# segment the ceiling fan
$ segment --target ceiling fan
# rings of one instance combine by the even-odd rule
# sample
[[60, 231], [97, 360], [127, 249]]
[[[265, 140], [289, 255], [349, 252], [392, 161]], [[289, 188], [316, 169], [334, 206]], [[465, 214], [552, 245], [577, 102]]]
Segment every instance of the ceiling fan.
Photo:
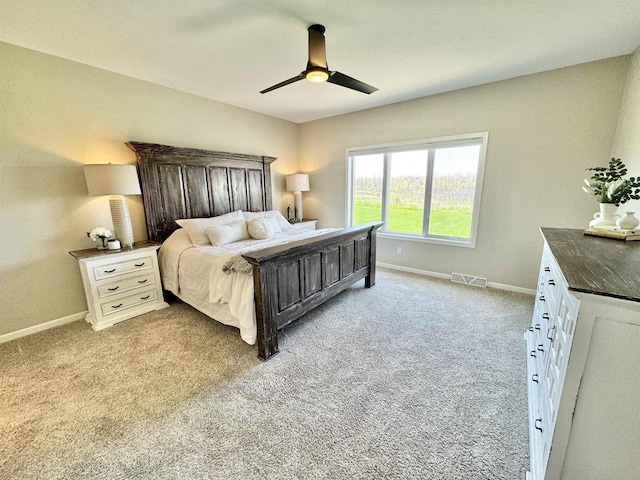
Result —
[[312, 82], [328, 82], [365, 93], [370, 94], [379, 89], [337, 71], [329, 71], [326, 59], [325, 36], [324, 38], [325, 27], [318, 24], [314, 24], [308, 27], [309, 36], [308, 61], [306, 69], [298, 75], [259, 92], [263, 94], [290, 84], [301, 80], [306, 79]]

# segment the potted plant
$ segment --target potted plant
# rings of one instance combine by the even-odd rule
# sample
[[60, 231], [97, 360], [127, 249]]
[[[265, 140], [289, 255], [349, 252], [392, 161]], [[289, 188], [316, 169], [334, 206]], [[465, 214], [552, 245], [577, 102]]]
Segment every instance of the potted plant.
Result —
[[[616, 224], [616, 215], [614, 215], [617, 207], [632, 199], [636, 200], [640, 199], [640, 177], [623, 178], [627, 175], [627, 169], [624, 163], [619, 159], [611, 158], [607, 167], [596, 167], [586, 169], [595, 172], [590, 180], [584, 179], [585, 184], [582, 188], [585, 192], [594, 195], [598, 200], [600, 204], [600, 212], [594, 214], [594, 219], [590, 222], [589, 226], [612, 226]], [[626, 212], [632, 216], [634, 212]]]

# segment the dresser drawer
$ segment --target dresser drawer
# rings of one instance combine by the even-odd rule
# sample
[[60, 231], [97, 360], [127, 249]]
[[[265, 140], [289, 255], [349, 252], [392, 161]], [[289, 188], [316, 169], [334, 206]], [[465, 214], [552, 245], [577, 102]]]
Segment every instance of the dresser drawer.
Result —
[[108, 282], [102, 282], [97, 286], [98, 296], [99, 298], [103, 298], [129, 291], [138, 288], [155, 284], [155, 276], [153, 272], [147, 273], [149, 274], [130, 277], [120, 278], [119, 280]]
[[153, 266], [152, 256], [140, 256], [142, 257], [131, 260], [94, 267], [93, 272], [95, 280], [100, 280], [115, 277], [126, 273], [152, 270]]
[[133, 295], [125, 296], [119, 298], [115, 298], [109, 302], [101, 303], [100, 307], [103, 315], [107, 316], [138, 305], [155, 301], [158, 298], [157, 293], [157, 289], [153, 288], [140, 291]]

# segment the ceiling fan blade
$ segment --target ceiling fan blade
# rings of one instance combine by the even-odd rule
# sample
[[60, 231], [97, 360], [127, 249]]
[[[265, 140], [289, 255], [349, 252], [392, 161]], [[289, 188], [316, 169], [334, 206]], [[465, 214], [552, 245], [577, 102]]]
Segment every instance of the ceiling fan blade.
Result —
[[290, 84], [296, 82], [305, 78], [305, 76], [304, 71], [303, 73], [277, 84], [270, 87], [264, 90], [260, 91], [261, 94], [263, 94], [282, 87]]
[[316, 66], [327, 68], [326, 53], [325, 36], [324, 38], [325, 27], [319, 24], [315, 24], [308, 27], [308, 60], [307, 69]]
[[371, 86], [367, 84], [337, 71], [333, 71], [335, 72], [330, 72], [330, 76], [327, 80], [328, 83], [331, 83], [362, 92], [368, 94], [370, 94], [378, 90], [378, 88]]

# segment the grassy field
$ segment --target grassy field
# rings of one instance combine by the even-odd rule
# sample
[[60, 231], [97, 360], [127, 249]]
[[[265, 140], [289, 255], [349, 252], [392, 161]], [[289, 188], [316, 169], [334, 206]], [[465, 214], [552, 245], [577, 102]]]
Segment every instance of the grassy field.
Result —
[[[432, 204], [429, 233], [434, 235], [455, 236], [462, 238], [469, 238], [472, 218], [472, 205], [460, 205]], [[401, 233], [422, 234], [422, 228], [423, 214], [422, 209], [411, 205], [401, 204], [391, 204], [389, 214], [389, 221], [386, 227], [387, 231]], [[380, 221], [381, 202], [373, 200], [360, 200], [356, 201], [354, 212], [354, 225], [360, 224], [372, 221]]]

